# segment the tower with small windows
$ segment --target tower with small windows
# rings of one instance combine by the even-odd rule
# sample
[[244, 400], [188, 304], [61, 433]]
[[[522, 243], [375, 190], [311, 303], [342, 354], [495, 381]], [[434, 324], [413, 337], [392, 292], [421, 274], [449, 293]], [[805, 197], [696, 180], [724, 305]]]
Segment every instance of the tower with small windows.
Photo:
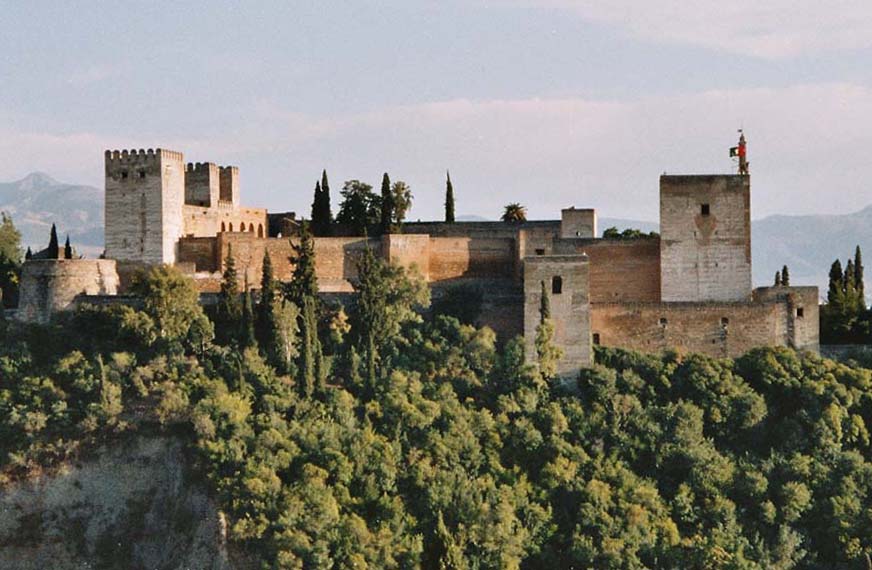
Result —
[[661, 227], [660, 250], [661, 278], [661, 302], [749, 301], [752, 295], [750, 199], [750, 177], [746, 175], [703, 175], [669, 176], [665, 175], [660, 177], [660, 219]]
[[110, 259], [150, 264], [166, 263], [170, 264], [176, 261], [177, 243], [183, 232], [182, 210], [185, 199], [185, 167], [182, 153], [164, 149], [105, 151], [105, 256]]

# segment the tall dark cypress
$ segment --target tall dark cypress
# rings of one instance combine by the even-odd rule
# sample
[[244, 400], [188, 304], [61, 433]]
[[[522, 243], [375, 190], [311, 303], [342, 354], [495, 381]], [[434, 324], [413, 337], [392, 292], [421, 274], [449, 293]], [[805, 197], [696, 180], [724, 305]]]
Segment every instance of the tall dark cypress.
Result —
[[31, 249], [28, 245], [28, 247], [25, 254], [25, 260], [31, 260], [33, 256], [33, 254]]
[[781, 273], [780, 271], [776, 271], [774, 281], [774, 285], [777, 286], [781, 286], [782, 284], [782, 280]]
[[545, 280], [541, 281], [540, 313], [540, 324], [551, 318], [550, 299], [547, 290]]
[[790, 278], [788, 266], [784, 265], [781, 272], [781, 282], [784, 287], [790, 286]]
[[[262, 262], [261, 297], [260, 302], [257, 307], [256, 324], [256, 337], [261, 347], [269, 354], [268, 345], [271, 337], [274, 337], [274, 326], [275, 320], [274, 316], [275, 298], [275, 282], [271, 263], [271, 259], [267, 250], [265, 250]], [[268, 357], [272, 356], [267, 354]]]
[[257, 343], [255, 333], [254, 322], [253, 301], [251, 291], [246, 290], [243, 294], [243, 299], [241, 327], [239, 343], [242, 348], [256, 347]]
[[55, 224], [52, 224], [50, 235], [50, 241], [48, 246], [47, 253], [49, 259], [59, 259], [59, 246], [56, 227]]
[[836, 259], [831, 266], [829, 274], [829, 282], [827, 298], [828, 304], [835, 308], [840, 304], [843, 298], [843, 275], [841, 263], [839, 259]]
[[864, 270], [861, 250], [859, 245], [857, 245], [855, 250], [854, 267], [855, 278], [854, 279], [856, 290], [864, 306], [865, 306], [865, 295], [864, 274]]
[[322, 199], [321, 196], [322, 192], [321, 190], [320, 181], [316, 181], [316, 185], [314, 191], [313, 201], [311, 207], [311, 214], [310, 218], [316, 234], [318, 234], [318, 230], [323, 222], [321, 219], [321, 203]]
[[445, 200], [445, 223], [455, 223], [455, 203], [453, 187], [450, 177], [450, 172], [447, 171], [446, 191]]
[[240, 303], [238, 284], [238, 277], [231, 248], [228, 248], [224, 271], [216, 308], [216, 337], [221, 344], [229, 344], [233, 341], [238, 340], [241, 322], [242, 307]]
[[381, 189], [381, 214], [380, 219], [381, 231], [386, 234], [392, 232], [394, 208], [394, 202], [389, 175], [384, 172]]
[[67, 235], [65, 244], [64, 249], [64, 259], [72, 259], [72, 250], [70, 242], [69, 235]]

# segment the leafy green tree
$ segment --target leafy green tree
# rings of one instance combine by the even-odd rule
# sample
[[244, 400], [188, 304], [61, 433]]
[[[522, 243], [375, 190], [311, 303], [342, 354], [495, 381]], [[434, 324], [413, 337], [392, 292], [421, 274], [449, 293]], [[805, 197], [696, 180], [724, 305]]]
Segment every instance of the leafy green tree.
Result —
[[180, 350], [184, 348], [192, 328], [211, 337], [210, 330], [211, 326], [204, 322], [205, 316], [199, 303], [199, 294], [191, 279], [182, 274], [179, 270], [171, 266], [162, 265], [153, 267], [137, 277], [131, 287], [131, 292], [142, 298], [144, 311], [154, 322], [158, 340], [171, 350]]
[[526, 208], [518, 203], [509, 203], [504, 209], [501, 219], [503, 222], [512, 223], [517, 223], [526, 221]]
[[399, 231], [412, 205], [412, 195], [410, 186], [404, 181], [398, 180], [392, 184], [391, 188], [392, 202], [392, 220], [396, 231]]
[[290, 372], [295, 349], [297, 308], [279, 294], [274, 276], [269, 252], [265, 249], [262, 265], [262, 275], [260, 297], [260, 301], [257, 307], [255, 322], [256, 339], [268, 362], [282, 375]]
[[365, 235], [369, 228], [378, 227], [381, 217], [381, 198], [372, 192], [372, 186], [356, 180], [350, 180], [345, 182], [341, 195], [342, 199], [336, 221], [351, 228], [355, 235]]
[[481, 288], [473, 285], [453, 285], [443, 290], [441, 294], [433, 299], [431, 312], [435, 316], [445, 315], [457, 318], [463, 324], [475, 324], [481, 313], [484, 300], [484, 294]]
[[12, 218], [4, 212], [0, 212], [0, 313], [4, 306], [10, 308], [17, 305], [18, 291], [20, 278], [21, 258], [21, 235], [13, 223]]
[[367, 249], [359, 262], [354, 286], [357, 293], [352, 324], [352, 328], [357, 340], [357, 346], [362, 350], [367, 372], [367, 378], [371, 386], [375, 384], [380, 364], [392, 351], [392, 341], [398, 337], [402, 323], [421, 320], [415, 309], [429, 305], [429, 289], [419, 276], [409, 275], [403, 267], [388, 264], [375, 256], [371, 250]]
[[446, 172], [446, 177], [445, 212], [445, 223], [455, 223], [455, 201], [453, 187], [450, 177], [450, 173]]
[[318, 297], [318, 286], [315, 259], [314, 241], [307, 222], [303, 222], [300, 233], [299, 244], [291, 244], [296, 256], [293, 260], [294, 264], [294, 269], [291, 280], [286, 287], [285, 293], [287, 298], [299, 306], [302, 306], [303, 300], [306, 296]]

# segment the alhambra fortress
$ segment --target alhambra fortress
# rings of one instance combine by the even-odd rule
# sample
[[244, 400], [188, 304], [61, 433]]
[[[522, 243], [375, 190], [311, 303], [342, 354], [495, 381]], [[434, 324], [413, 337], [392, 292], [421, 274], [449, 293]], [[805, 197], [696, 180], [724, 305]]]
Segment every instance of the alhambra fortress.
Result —
[[[478, 324], [490, 326], [503, 338], [522, 333], [531, 351], [537, 323], [543, 281], [549, 293], [557, 343], [564, 351], [558, 372], [568, 376], [591, 363], [594, 343], [652, 353], [672, 348], [718, 356], [737, 356], [756, 346], [772, 345], [819, 351], [818, 291], [816, 287], [751, 287], [750, 175], [745, 174], [660, 176], [660, 236], [625, 239], [597, 239], [597, 217], [593, 209], [564, 208], [559, 220], [518, 222], [405, 222], [401, 233], [372, 237], [345, 235], [314, 238], [320, 292], [343, 300], [352, 295], [358, 259], [367, 248], [391, 263], [414, 268], [430, 285], [434, 298], [456, 285], [473, 285], [483, 292], [483, 308]], [[182, 153], [163, 149], [105, 151], [105, 255], [100, 259], [31, 259], [23, 265], [18, 320], [47, 323], [54, 313], [85, 303], [125, 302], [125, 291], [137, 271], [154, 264], [173, 264], [192, 278], [205, 298], [218, 291], [225, 262], [231, 251], [239, 271], [240, 287], [259, 283], [264, 252], [269, 254], [278, 280], [290, 280], [298, 225], [293, 214], [274, 214], [240, 205], [239, 169], [207, 163], [186, 164]]]

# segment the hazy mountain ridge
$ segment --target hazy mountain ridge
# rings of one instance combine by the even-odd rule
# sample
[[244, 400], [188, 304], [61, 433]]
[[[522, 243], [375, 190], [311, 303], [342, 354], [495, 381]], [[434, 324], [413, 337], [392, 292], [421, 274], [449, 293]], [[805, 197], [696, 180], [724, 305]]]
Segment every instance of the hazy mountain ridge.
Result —
[[[754, 285], [771, 284], [775, 273], [786, 263], [790, 268], [792, 284], [819, 285], [825, 295], [830, 264], [838, 257], [844, 262], [858, 244], [872, 256], [872, 205], [857, 212], [841, 215], [774, 215], [752, 222]], [[37, 249], [47, 244], [51, 223], [57, 223], [61, 240], [68, 232], [75, 247], [93, 258], [103, 249], [103, 190], [91, 186], [60, 183], [42, 172], [35, 172], [18, 181], [0, 184], [0, 210], [10, 213], [23, 236], [23, 243]], [[657, 222], [601, 217], [598, 224], [600, 231], [613, 226], [619, 229], [636, 228], [647, 232], [659, 230]], [[458, 216], [458, 221], [483, 221], [488, 218], [474, 215]]]
[[87, 253], [102, 249], [104, 217], [103, 206], [103, 191], [91, 186], [60, 183], [45, 173], [35, 172], [20, 180], [0, 184], [0, 211], [10, 213], [16, 226], [21, 232], [23, 245], [31, 247], [35, 250], [45, 247], [48, 242], [51, 224], [57, 224], [60, 240], [69, 234], [74, 246]]

